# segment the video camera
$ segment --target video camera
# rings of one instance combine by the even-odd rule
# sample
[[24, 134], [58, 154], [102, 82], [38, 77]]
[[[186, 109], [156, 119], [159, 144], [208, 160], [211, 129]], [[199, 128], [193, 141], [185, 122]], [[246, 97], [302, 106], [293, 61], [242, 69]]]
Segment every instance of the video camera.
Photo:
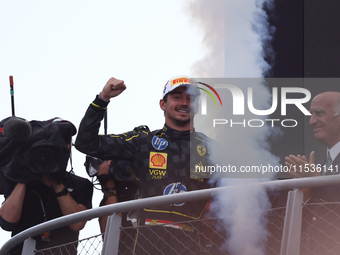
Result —
[[8, 117], [0, 122], [0, 171], [10, 180], [16, 182], [27, 182], [41, 178], [43, 174], [47, 174], [56, 181], [60, 182], [64, 177], [70, 154], [70, 149], [67, 145], [71, 143], [72, 136], [76, 134], [76, 128], [71, 122], [55, 118], [44, 121], [38, 121], [34, 120], [29, 122], [24, 119], [15, 117]]

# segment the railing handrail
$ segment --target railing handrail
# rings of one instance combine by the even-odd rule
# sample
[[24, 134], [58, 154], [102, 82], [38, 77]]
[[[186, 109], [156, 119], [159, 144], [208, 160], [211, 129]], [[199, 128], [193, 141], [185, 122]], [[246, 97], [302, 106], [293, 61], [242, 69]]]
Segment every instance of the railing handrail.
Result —
[[[14, 236], [3, 245], [0, 250], [0, 255], [5, 255], [13, 248], [28, 238], [33, 237], [42, 233], [47, 229], [52, 230], [78, 222], [116, 213], [125, 212], [138, 209], [177, 203], [201, 200], [207, 199], [212, 197], [217, 193], [232, 189], [244, 188], [244, 184], [193, 191], [164, 196], [160, 196], [140, 199], [117, 203], [79, 212], [54, 219], [32, 227], [21, 232]], [[259, 187], [271, 190], [287, 190], [297, 188], [308, 188], [340, 184], [340, 175], [330, 175], [332, 176], [312, 177], [296, 179], [277, 180], [251, 183], [247, 183], [247, 188], [252, 187]]]

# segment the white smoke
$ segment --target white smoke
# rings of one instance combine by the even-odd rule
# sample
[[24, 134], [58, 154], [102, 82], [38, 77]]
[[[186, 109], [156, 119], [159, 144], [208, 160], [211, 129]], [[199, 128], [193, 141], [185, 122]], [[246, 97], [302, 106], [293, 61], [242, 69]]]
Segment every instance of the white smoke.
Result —
[[[194, 77], [215, 78], [261, 78], [269, 72], [271, 67], [267, 60], [273, 59], [273, 51], [270, 45], [275, 29], [269, 25], [267, 15], [263, 8], [273, 9], [273, 0], [216, 0], [212, 1], [200, 0], [190, 0], [186, 11], [191, 15], [192, 19], [202, 30], [204, 34], [203, 43], [206, 48], [206, 55], [194, 64], [192, 71]], [[249, 187], [248, 183], [261, 181], [261, 179], [249, 178], [219, 178], [217, 185], [223, 186], [243, 184], [239, 190], [231, 194], [225, 193], [215, 198], [212, 207], [215, 213], [224, 220], [224, 224], [229, 237], [225, 245], [229, 253], [233, 255], [257, 255], [264, 254], [264, 243], [267, 238], [265, 211], [271, 207], [265, 189]], [[279, 159], [269, 153], [268, 137], [279, 133], [276, 129], [266, 125], [261, 128], [231, 128], [225, 124], [219, 135], [219, 140], [226, 148], [224, 155], [213, 153], [224, 166], [230, 164], [238, 167], [242, 165], [249, 166], [259, 166], [264, 164], [279, 165]], [[271, 93], [262, 81], [252, 85], [254, 93], [253, 98], [257, 102], [257, 108], [269, 109], [271, 105]], [[248, 82], [239, 82], [238, 87], [242, 89], [244, 95], [247, 95]], [[230, 112], [225, 114], [225, 119], [236, 118]], [[250, 115], [246, 113], [241, 119], [249, 119]], [[257, 119], [265, 120], [267, 116], [257, 117]], [[272, 178], [274, 175], [267, 175], [266, 178]], [[216, 138], [215, 134], [207, 134]]]
[[244, 78], [248, 77], [255, 78], [263, 77], [272, 67], [263, 58], [273, 59], [273, 51], [270, 43], [275, 32], [275, 27], [269, 25], [266, 13], [263, 8], [265, 5], [268, 10], [273, 9], [273, 0], [215, 0], [211, 1], [201, 0], [189, 0], [186, 8], [194, 23], [198, 24], [203, 33], [203, 44], [206, 50], [205, 56], [194, 64], [192, 68], [192, 77], [212, 77], [219, 78], [224, 77], [235, 78], [237, 77]]

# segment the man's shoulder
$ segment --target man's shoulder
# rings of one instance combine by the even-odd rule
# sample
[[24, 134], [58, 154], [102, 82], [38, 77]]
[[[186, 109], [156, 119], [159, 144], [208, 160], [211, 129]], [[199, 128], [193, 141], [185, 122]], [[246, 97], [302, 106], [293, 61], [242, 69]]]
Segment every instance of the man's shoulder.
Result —
[[79, 176], [69, 172], [66, 172], [65, 177], [65, 185], [70, 186], [86, 188], [91, 188], [92, 190], [92, 185], [91, 181], [86, 178]]
[[132, 130], [135, 132], [144, 132], [149, 133], [150, 131], [149, 127], [146, 125], [141, 125], [136, 127]]
[[222, 146], [219, 142], [200, 132], [196, 132], [195, 135], [195, 144], [203, 146], [210, 149], [209, 150], [209, 151], [222, 152], [225, 150], [224, 146]]
[[164, 128], [160, 129], [153, 130], [151, 131], [147, 125], [141, 125], [139, 126], [134, 128], [132, 132], [137, 133], [143, 133], [149, 136], [152, 136], [156, 134], [165, 133], [165, 132]]
[[108, 136], [114, 137], [118, 137], [124, 140], [135, 140], [132, 138], [137, 138], [143, 136], [148, 136], [150, 132], [150, 130], [148, 126], [144, 125], [139, 125], [141, 126], [138, 126], [129, 131], [123, 133], [117, 134], [119, 135], [111, 134]]
[[203, 142], [210, 143], [215, 143], [217, 142], [203, 133], [199, 132], [195, 132], [195, 139], [196, 139]]
[[67, 189], [70, 193], [73, 199], [79, 204], [85, 205], [84, 206], [89, 209], [92, 208], [93, 186], [92, 182], [86, 178], [79, 176], [69, 172], [67, 172], [65, 177], [65, 181], [64, 184]]

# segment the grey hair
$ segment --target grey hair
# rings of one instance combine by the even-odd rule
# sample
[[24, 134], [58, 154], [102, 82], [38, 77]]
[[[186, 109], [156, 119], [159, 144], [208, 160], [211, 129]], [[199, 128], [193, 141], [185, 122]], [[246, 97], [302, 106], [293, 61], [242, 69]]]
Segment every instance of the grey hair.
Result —
[[336, 116], [340, 114], [340, 98], [339, 96], [336, 100], [336, 101], [333, 108], [334, 114], [334, 116]]

